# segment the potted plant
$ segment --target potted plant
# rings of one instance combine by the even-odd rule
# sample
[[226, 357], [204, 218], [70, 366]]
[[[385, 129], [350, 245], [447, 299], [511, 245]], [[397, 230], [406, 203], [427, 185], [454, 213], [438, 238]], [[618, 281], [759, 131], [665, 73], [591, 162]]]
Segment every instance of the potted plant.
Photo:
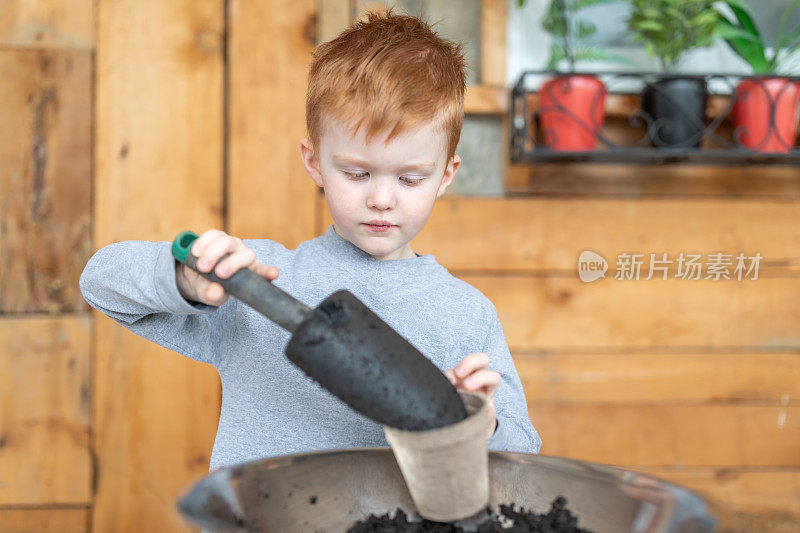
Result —
[[728, 7], [732, 17], [720, 11], [718, 15], [718, 32], [732, 50], [751, 66], [756, 77], [741, 81], [734, 90], [733, 119], [735, 140], [742, 146], [766, 153], [788, 152], [795, 144], [798, 127], [798, 99], [800, 95], [800, 84], [779, 76], [781, 72], [789, 72], [789, 60], [800, 48], [800, 26], [786, 32], [786, 24], [790, 16], [800, 5], [800, 0], [796, 0], [785, 9], [780, 18], [775, 46], [771, 53], [767, 51], [759, 31], [752, 18], [749, 7], [738, 0], [727, 0], [723, 3]]
[[714, 39], [717, 22], [717, 12], [713, 5], [715, 0], [631, 0], [632, 8], [627, 24], [635, 40], [644, 43], [648, 54], [659, 59], [664, 75], [654, 82], [645, 85], [642, 95], [642, 110], [652, 118], [650, 136], [654, 146], [676, 148], [699, 147], [702, 139], [706, 118], [707, 87], [704, 78], [676, 75], [676, 68], [685, 53], [695, 48], [709, 46]]
[[[596, 32], [596, 26], [591, 22], [577, 19], [577, 12], [588, 6], [615, 2], [620, 0], [552, 0], [542, 22], [542, 27], [553, 36], [547, 70], [558, 70], [559, 66], [566, 62], [567, 72], [556, 76], [546, 81], [539, 90], [539, 123], [546, 144], [551, 150], [580, 151], [593, 150], [596, 146], [598, 133], [603, 126], [606, 90], [603, 84], [596, 76], [575, 73], [576, 64], [583, 61], [616, 60], [621, 58], [602, 50], [585, 45], [583, 41]], [[518, 0], [518, 6], [523, 6], [526, 0]]]

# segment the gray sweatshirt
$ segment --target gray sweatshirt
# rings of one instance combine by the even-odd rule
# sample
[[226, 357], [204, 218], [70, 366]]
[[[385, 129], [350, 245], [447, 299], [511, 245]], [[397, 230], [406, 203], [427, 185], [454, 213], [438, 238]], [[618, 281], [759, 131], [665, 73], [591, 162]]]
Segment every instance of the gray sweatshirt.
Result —
[[[89, 304], [141, 337], [200, 362], [213, 365], [220, 375], [222, 387], [221, 414], [210, 463], [210, 469], [270, 456], [318, 450], [388, 445], [380, 425], [352, 410], [304, 374], [283, 355], [290, 334], [233, 297], [219, 308], [185, 300], [178, 291], [170, 242], [125, 241], [105, 246], [90, 259], [80, 278], [80, 289]], [[330, 226], [325, 235], [303, 242], [294, 251], [268, 239], [243, 240], [263, 264], [275, 265], [281, 270], [275, 284], [312, 308], [331, 293], [344, 288], [353, 293], [443, 371], [454, 366], [470, 352], [486, 352], [490, 357], [490, 367], [500, 373], [503, 379], [495, 397], [498, 427], [488, 444], [491, 449], [538, 453], [541, 442], [529, 418], [524, 393], [493, 304], [477, 289], [453, 276], [430, 254], [408, 259], [378, 261], [338, 235]]]

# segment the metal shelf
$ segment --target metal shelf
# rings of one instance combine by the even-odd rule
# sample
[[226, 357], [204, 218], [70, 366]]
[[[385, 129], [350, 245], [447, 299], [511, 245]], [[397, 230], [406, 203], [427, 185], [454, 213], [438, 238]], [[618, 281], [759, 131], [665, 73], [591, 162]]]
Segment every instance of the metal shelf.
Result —
[[[728, 123], [736, 99], [735, 88], [742, 80], [751, 79], [759, 83], [760, 77], [730, 74], [687, 75], [681, 77], [705, 81], [709, 92], [705, 126], [702, 130], [702, 144], [701, 148], [685, 147], [654, 147], [651, 143], [659, 124], [639, 107], [639, 95], [644, 84], [660, 79], [662, 75], [655, 73], [605, 72], [577, 72], [573, 74], [597, 76], [604, 83], [607, 93], [604, 114], [617, 119], [627, 119], [626, 127], [637, 134], [635, 140], [628, 143], [615, 142], [604, 128], [598, 132], [597, 148], [589, 151], [563, 151], [550, 149], [542, 138], [541, 129], [537, 127], [542, 110], [539, 106], [538, 92], [542, 82], [549, 78], [567, 74], [548, 71], [525, 71], [512, 88], [510, 104], [511, 116], [511, 162], [516, 163], [557, 162], [627, 163], [634, 164], [657, 163], [688, 163], [734, 165], [739, 164], [800, 165], [800, 148], [795, 147], [785, 153], [763, 153], [741, 146], [739, 140], [743, 132], [731, 128]], [[800, 83], [800, 76], [784, 77], [792, 82]], [[550, 111], [567, 112], [555, 105]], [[770, 129], [775, 127], [774, 115], [770, 123]], [[584, 122], [580, 127], [589, 128]]]

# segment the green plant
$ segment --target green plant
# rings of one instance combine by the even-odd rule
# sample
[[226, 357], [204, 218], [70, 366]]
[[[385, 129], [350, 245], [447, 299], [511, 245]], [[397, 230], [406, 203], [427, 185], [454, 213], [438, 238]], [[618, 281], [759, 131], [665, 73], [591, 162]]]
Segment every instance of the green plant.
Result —
[[715, 37], [715, 30], [718, 22], [717, 11], [714, 7], [715, 0], [631, 0], [632, 8], [627, 24], [635, 40], [643, 43], [649, 55], [658, 57], [664, 71], [673, 71], [684, 54], [694, 48], [709, 46]]
[[800, 0], [796, 0], [787, 6], [780, 17], [775, 47], [771, 52], [767, 51], [760, 33], [752, 18], [752, 13], [749, 7], [739, 0], [725, 0], [722, 4], [726, 5], [734, 16], [732, 20], [724, 13], [718, 10], [716, 32], [723, 38], [730, 48], [753, 68], [754, 73], [759, 74], [779, 73], [781, 71], [790, 71], [790, 58], [800, 50], [800, 26], [794, 28], [787, 32], [786, 26], [789, 18], [800, 6]]
[[[550, 52], [550, 56], [546, 69], [555, 71], [562, 60], [566, 60], [570, 72], [575, 71], [575, 66], [578, 61], [599, 61], [604, 60], [628, 62], [625, 58], [609, 52], [598, 47], [592, 47], [585, 44], [584, 40], [594, 34], [597, 29], [594, 23], [584, 20], [578, 19], [577, 13], [584, 8], [596, 5], [618, 2], [621, 0], [551, 0], [549, 7], [542, 21], [542, 27], [554, 37]], [[518, 6], [522, 7], [527, 0], [518, 0]]]

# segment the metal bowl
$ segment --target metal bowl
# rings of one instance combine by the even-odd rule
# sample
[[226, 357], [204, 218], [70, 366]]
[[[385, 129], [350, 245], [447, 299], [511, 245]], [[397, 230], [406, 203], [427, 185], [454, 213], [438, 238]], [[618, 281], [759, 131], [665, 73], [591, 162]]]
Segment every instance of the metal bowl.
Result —
[[[179, 510], [192, 523], [210, 531], [344, 532], [357, 521], [373, 514], [383, 514], [400, 509], [415, 517], [415, 509], [390, 448], [364, 448], [288, 455], [254, 461], [216, 470], [198, 481], [178, 503]], [[520, 453], [489, 452], [491, 506], [513, 503], [538, 512], [547, 512], [553, 499], [561, 494], [568, 499], [568, 507], [578, 518], [578, 525], [597, 533], [614, 532], [656, 533], [661, 532], [701, 533], [714, 530], [715, 522], [702, 499], [688, 490], [660, 480], [622, 469], [567, 459]], [[471, 523], [467, 520], [460, 524], [468, 531]]]

